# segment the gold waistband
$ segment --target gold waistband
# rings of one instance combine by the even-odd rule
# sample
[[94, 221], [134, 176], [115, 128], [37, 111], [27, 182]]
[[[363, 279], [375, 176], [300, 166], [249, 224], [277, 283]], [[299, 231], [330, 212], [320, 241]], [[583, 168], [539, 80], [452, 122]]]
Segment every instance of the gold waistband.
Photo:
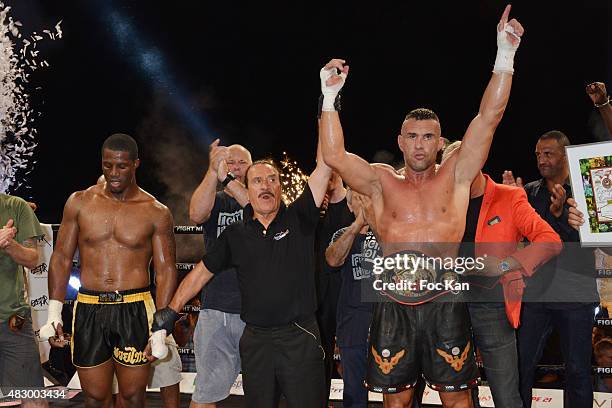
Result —
[[131, 294], [122, 295], [122, 301], [111, 302], [107, 301], [101, 302], [98, 295], [93, 295], [78, 293], [77, 300], [79, 303], [92, 304], [116, 304], [131, 303], [141, 301], [152, 300], [151, 293], [147, 291], [148, 292], [143, 292]]

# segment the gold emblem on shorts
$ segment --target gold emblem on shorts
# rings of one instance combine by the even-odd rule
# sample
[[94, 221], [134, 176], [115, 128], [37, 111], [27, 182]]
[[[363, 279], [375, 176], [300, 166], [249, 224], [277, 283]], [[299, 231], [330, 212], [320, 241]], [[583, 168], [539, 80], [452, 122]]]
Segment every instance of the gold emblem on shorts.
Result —
[[466, 360], [470, 349], [470, 340], [467, 344], [460, 357], [459, 354], [459, 348], [454, 347], [451, 352], [454, 355], [451, 355], [440, 349], [436, 349], [437, 353], [457, 372], [461, 371]]
[[147, 362], [144, 352], [138, 351], [133, 347], [125, 347], [125, 351], [120, 350], [118, 347], [115, 347], [113, 352], [114, 358], [118, 361], [129, 365], [142, 364]]
[[390, 362], [387, 358], [382, 358], [377, 352], [373, 346], [371, 348], [375, 361], [378, 365], [383, 374], [389, 374], [397, 364], [401, 358], [405, 355], [405, 350], [403, 349], [397, 353], [392, 357]]

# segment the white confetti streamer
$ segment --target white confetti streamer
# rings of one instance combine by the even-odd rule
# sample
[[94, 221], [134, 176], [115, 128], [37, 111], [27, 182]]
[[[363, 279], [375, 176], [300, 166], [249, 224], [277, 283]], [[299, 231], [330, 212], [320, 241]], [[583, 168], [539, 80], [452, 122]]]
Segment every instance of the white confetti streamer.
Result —
[[[38, 42], [44, 38], [35, 32], [28, 38], [22, 38], [19, 28], [23, 25], [8, 15], [11, 8], [0, 2], [0, 192], [9, 192], [22, 186], [27, 186], [24, 178], [18, 176], [19, 171], [29, 175], [31, 167], [36, 161], [32, 160], [34, 151], [37, 144], [35, 140], [36, 130], [33, 126], [34, 116], [40, 116], [40, 112], [33, 112], [30, 103], [30, 95], [26, 93], [24, 85], [28, 83], [29, 71], [33, 71], [39, 67], [50, 66], [45, 60], [37, 64], [38, 51], [34, 51]], [[55, 27], [58, 38], [62, 35], [60, 21]], [[42, 31], [54, 40], [54, 34], [47, 30]], [[20, 40], [16, 45], [15, 40]]]

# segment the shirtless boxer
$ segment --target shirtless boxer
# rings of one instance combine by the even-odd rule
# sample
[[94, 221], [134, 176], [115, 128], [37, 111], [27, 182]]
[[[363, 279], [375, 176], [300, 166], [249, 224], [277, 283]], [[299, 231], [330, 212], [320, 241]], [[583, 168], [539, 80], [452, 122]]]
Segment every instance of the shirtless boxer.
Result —
[[[435, 113], [426, 109], [416, 109], [408, 114], [402, 125], [398, 141], [406, 166], [405, 175], [398, 175], [391, 166], [369, 164], [358, 156], [346, 152], [341, 124], [333, 103], [348, 74], [348, 68], [344, 60], [332, 59], [321, 71], [321, 84], [324, 97], [320, 131], [324, 159], [329, 166], [336, 170], [351, 188], [371, 198], [378, 237], [382, 243], [385, 256], [400, 252], [433, 257], [455, 257], [464, 232], [471, 182], [485, 163], [494, 132], [502, 117], [509, 98], [513, 69], [513, 58], [524, 30], [516, 19], [508, 21], [510, 9], [507, 5], [497, 28], [498, 51], [492, 77], [484, 93], [478, 113], [468, 127], [458, 154], [441, 165], [436, 174], [435, 167], [436, 154], [442, 147], [440, 123]], [[371, 390], [385, 393], [385, 407], [411, 407], [414, 385], [419, 374], [423, 375], [430, 385], [439, 391], [444, 407], [470, 407], [469, 388], [477, 385], [478, 373], [474, 362], [467, 311], [463, 303], [449, 301], [435, 302], [423, 292], [413, 299], [408, 292], [405, 298], [390, 297], [403, 303], [385, 302], [377, 304], [370, 331], [369, 360], [367, 385]]]
[[72, 194], [67, 201], [49, 269], [49, 314], [47, 324], [41, 328], [41, 338], [63, 335], [61, 313], [74, 252], [78, 244], [81, 261], [81, 288], [74, 307], [72, 339], [72, 361], [77, 368], [87, 407], [103, 406], [111, 392], [113, 373], [117, 375], [122, 407], [144, 407], [145, 390], [149, 377], [151, 353], [148, 345], [152, 318], [155, 308], [149, 289], [149, 265], [152, 259], [156, 275], [156, 305], [161, 308], [167, 305], [176, 287], [175, 248], [172, 213], [152, 196], [137, 186], [135, 175], [139, 164], [137, 143], [128, 135], [115, 134], [106, 139], [102, 148], [102, 169], [105, 182]]

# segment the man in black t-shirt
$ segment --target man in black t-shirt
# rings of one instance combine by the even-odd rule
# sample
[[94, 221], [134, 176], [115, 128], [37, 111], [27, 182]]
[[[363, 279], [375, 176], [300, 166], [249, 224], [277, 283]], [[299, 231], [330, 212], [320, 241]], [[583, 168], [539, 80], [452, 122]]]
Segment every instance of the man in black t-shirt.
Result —
[[[524, 406], [530, 406], [536, 369], [548, 338], [554, 328], [560, 333], [561, 348], [566, 368], [566, 381], [564, 397], [568, 407], [591, 407], [593, 403], [593, 387], [591, 375], [592, 331], [595, 303], [598, 299], [595, 276], [595, 260], [592, 248], [581, 248], [579, 235], [568, 222], [568, 206], [565, 201], [573, 194], [569, 185], [569, 170], [565, 149], [570, 143], [568, 137], [560, 131], [548, 131], [538, 139], [535, 150], [538, 169], [542, 178], [524, 186], [530, 203], [538, 213], [559, 235], [564, 243], [564, 249], [558, 257], [546, 265], [526, 283], [521, 323], [518, 334], [521, 395]], [[510, 171], [504, 174], [504, 184], [516, 183]]]
[[[231, 387], [240, 371], [239, 341], [244, 329], [244, 323], [240, 318], [241, 307], [239, 286], [235, 268], [229, 268], [224, 273], [214, 278], [201, 293], [201, 307], [193, 338], [197, 372], [194, 392], [192, 396], [192, 407], [214, 407], [216, 403], [228, 397]], [[209, 154], [209, 168], [204, 178], [192, 196], [190, 204], [190, 217], [193, 222], [203, 225], [205, 249], [207, 253], [223, 230], [231, 224], [242, 220], [243, 207], [248, 201], [246, 190], [242, 185], [246, 170], [252, 162], [250, 152], [239, 144], [226, 147], [219, 146], [218, 139], [211, 146]], [[222, 191], [216, 192], [217, 185], [220, 181], [223, 187]]]
[[324, 351], [321, 346], [315, 315], [316, 303], [314, 279], [314, 240], [319, 211], [331, 172], [318, 153], [317, 167], [310, 176], [302, 195], [287, 207], [281, 200], [280, 172], [271, 162], [257, 161], [246, 171], [245, 180], [250, 204], [245, 207], [243, 220], [227, 227], [200, 263], [184, 279], [169, 306], [155, 313], [155, 325], [164, 328], [173, 324], [184, 304], [215, 275], [232, 266], [237, 270], [242, 302], [241, 318], [247, 323], [240, 342], [243, 382], [247, 406], [274, 406], [282, 392], [286, 398], [289, 406], [324, 407], [326, 402], [323, 366]]
[[347, 204], [356, 216], [355, 221], [347, 227], [340, 229], [334, 234], [331, 242], [325, 253], [325, 257], [329, 266], [341, 268], [341, 286], [337, 308], [337, 318], [336, 335], [341, 357], [344, 384], [343, 393], [343, 406], [347, 408], [366, 408], [368, 401], [368, 391], [364, 385], [367, 369], [367, 356], [368, 352], [367, 343], [369, 328], [372, 317], [373, 303], [363, 298], [362, 287], [367, 288], [369, 283], [362, 284], [373, 276], [371, 266], [376, 258], [381, 252], [374, 235], [367, 223], [364, 207], [368, 205], [367, 198], [349, 190], [347, 194]]
[[330, 267], [325, 260], [325, 252], [334, 234], [339, 230], [351, 224], [355, 218], [348, 208], [346, 197], [346, 190], [343, 185], [343, 181], [337, 173], [333, 173], [330, 179], [326, 195], [327, 205], [321, 216], [317, 229], [315, 242], [316, 260], [317, 319], [321, 334], [321, 342], [326, 354], [325, 364], [326, 384], [327, 395], [329, 395], [334, 368], [334, 347], [336, 332], [336, 321], [337, 305], [340, 292], [341, 281], [339, 268]]

